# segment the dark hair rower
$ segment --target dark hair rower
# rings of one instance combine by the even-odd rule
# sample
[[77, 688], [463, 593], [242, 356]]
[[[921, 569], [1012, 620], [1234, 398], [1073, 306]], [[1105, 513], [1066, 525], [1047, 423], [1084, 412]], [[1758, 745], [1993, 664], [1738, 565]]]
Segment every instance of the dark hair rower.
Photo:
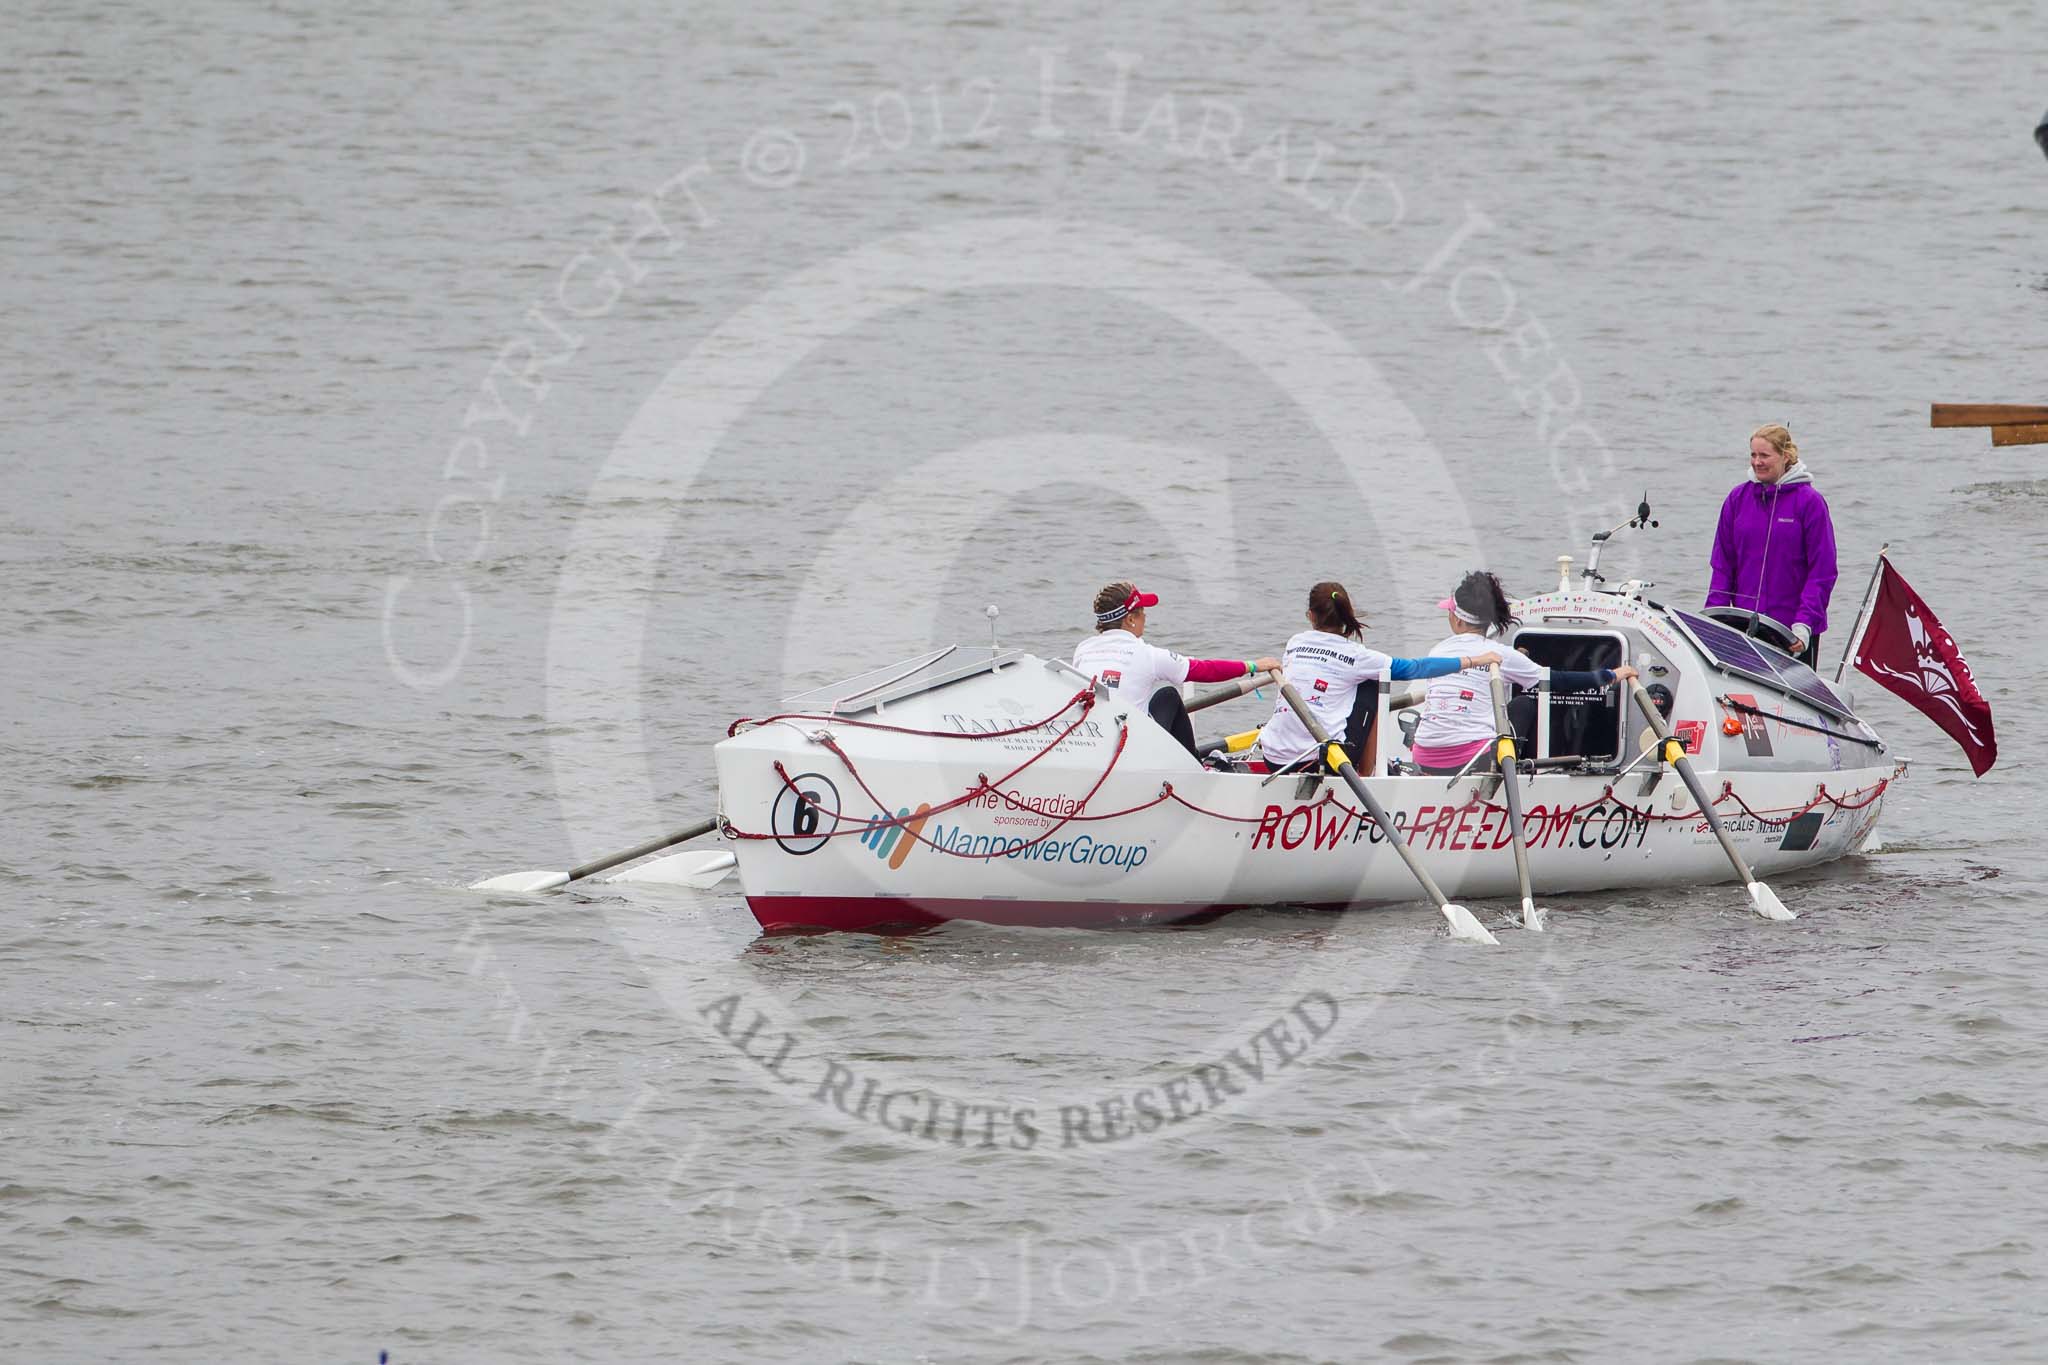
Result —
[[1349, 595], [1340, 583], [1333, 581], [1318, 582], [1310, 591], [1307, 609], [1310, 618], [1316, 628], [1354, 640], [1362, 640], [1363, 626], [1352, 607]]
[[1489, 572], [1476, 570], [1467, 574], [1453, 594], [1453, 600], [1460, 611], [1475, 619], [1490, 635], [1503, 632], [1519, 624], [1519, 619], [1512, 614], [1508, 598], [1497, 576]]

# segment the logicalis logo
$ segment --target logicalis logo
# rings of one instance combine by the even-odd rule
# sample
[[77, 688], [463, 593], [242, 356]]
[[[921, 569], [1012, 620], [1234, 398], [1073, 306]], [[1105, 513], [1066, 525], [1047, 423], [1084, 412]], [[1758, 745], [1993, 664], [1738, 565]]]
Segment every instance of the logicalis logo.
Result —
[[877, 857], [885, 859], [890, 870], [899, 869], [917, 844], [931, 809], [928, 803], [919, 806], [914, 813], [906, 807], [900, 810], [894, 820], [879, 816], [872, 818], [860, 837], [863, 844], [873, 849]]

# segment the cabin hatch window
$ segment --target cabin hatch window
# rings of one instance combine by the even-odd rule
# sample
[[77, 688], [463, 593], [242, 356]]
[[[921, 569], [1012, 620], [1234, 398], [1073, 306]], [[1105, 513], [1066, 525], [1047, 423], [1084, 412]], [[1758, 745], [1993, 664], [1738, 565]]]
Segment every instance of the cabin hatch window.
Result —
[[[1580, 757], [1595, 763], [1614, 763], [1622, 756], [1621, 689], [1610, 689], [1576, 693], [1541, 692], [1543, 713], [1537, 729], [1537, 753], [1541, 758]], [[1619, 667], [1626, 659], [1626, 643], [1618, 633], [1524, 629], [1513, 635], [1512, 646], [1525, 651], [1534, 662], [1554, 669], [1586, 671]]]

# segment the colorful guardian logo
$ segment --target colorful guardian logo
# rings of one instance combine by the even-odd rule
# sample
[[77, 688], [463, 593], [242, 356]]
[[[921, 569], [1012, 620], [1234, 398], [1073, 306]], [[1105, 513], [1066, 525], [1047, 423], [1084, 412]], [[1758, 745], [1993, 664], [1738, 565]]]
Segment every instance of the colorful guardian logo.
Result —
[[914, 813], [907, 807], [900, 810], [894, 818], [873, 816], [860, 836], [861, 843], [872, 849], [877, 857], [885, 860], [890, 870], [899, 869], [916, 846], [931, 809], [928, 803], [919, 806]]

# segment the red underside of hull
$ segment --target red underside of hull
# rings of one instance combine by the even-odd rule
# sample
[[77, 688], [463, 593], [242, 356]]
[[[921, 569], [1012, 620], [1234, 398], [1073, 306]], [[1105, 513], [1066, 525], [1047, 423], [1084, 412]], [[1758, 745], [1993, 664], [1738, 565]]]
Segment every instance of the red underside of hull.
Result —
[[844, 931], [886, 933], [914, 932], [957, 919], [1007, 926], [1107, 928], [1204, 921], [1243, 907], [1180, 903], [1157, 903], [997, 900], [976, 898], [928, 899], [872, 897], [750, 896], [747, 903], [765, 932], [772, 934]]

